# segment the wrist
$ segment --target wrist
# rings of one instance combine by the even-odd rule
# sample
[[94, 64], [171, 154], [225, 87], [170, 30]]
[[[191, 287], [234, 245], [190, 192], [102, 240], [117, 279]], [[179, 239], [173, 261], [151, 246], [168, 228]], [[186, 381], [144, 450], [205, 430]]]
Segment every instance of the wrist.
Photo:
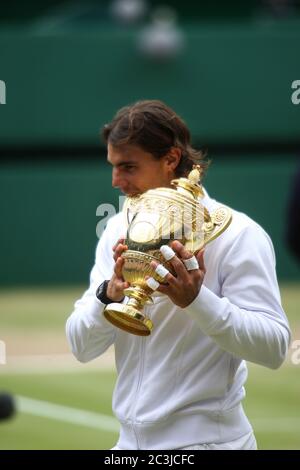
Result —
[[121, 299], [115, 299], [113, 295], [113, 294], [109, 288], [109, 280], [105, 280], [97, 289], [96, 294], [97, 299], [102, 303], [106, 305], [107, 305], [114, 302], [120, 302], [124, 299], [124, 295]]
[[115, 301], [109, 297], [108, 298], [107, 291], [107, 287], [109, 282], [110, 281], [106, 280], [100, 284], [96, 291], [96, 296], [99, 301], [104, 304], [107, 305]]

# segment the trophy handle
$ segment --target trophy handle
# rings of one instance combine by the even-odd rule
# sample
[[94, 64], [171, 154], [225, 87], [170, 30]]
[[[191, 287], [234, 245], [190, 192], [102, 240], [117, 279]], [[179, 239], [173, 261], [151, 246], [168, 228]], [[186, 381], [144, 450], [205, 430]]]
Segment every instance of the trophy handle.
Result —
[[227, 206], [221, 206], [216, 209], [210, 213], [210, 220], [203, 223], [203, 227], [204, 237], [204, 245], [212, 241], [222, 234], [230, 224], [232, 220], [232, 212]]

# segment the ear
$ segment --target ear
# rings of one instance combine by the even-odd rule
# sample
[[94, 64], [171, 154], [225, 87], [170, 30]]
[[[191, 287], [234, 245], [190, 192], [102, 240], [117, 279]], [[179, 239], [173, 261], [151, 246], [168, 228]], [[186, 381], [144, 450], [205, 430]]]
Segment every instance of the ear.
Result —
[[181, 159], [181, 150], [177, 147], [171, 147], [170, 151], [168, 153], [165, 158], [166, 158], [166, 164], [168, 168], [169, 169], [173, 172], [174, 172], [178, 165]]

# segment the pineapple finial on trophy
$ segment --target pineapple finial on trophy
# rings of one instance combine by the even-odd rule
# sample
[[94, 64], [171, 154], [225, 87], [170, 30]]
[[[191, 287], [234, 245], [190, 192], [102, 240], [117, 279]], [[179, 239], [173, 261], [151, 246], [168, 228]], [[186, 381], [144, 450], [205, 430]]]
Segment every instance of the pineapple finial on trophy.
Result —
[[200, 182], [203, 174], [203, 170], [201, 166], [201, 165], [196, 164], [198, 165], [193, 165], [193, 169], [190, 172], [188, 176], [189, 181], [194, 184], [199, 184], [199, 180]]

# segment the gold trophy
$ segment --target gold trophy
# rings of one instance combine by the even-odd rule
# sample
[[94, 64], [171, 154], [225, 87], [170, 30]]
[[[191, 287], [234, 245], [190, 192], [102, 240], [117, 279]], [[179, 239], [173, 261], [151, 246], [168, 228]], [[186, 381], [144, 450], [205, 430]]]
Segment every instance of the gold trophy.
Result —
[[150, 265], [153, 260], [165, 266], [172, 274], [176, 275], [170, 263], [165, 260], [160, 251], [161, 245], [168, 245], [175, 240], [180, 241], [192, 254], [196, 254], [208, 243], [216, 238], [229, 226], [232, 217], [230, 209], [225, 206], [220, 206], [210, 214], [200, 201], [204, 194], [199, 182], [201, 175], [201, 165], [194, 165], [187, 178], [174, 179], [171, 183], [174, 188], [158, 188], [149, 190], [139, 196], [126, 199], [123, 210], [127, 220], [127, 234], [125, 244], [129, 247], [122, 255], [125, 260], [122, 271], [125, 281], [130, 282], [130, 287], [124, 290], [124, 294], [129, 298], [127, 304], [117, 303], [108, 304], [104, 311], [104, 317], [114, 325], [132, 334], [143, 336], [149, 336], [153, 327], [152, 321], [142, 313], [144, 305], [153, 303], [152, 296], [154, 292], [146, 283], [147, 277], [152, 277], [159, 282], [165, 282]]

